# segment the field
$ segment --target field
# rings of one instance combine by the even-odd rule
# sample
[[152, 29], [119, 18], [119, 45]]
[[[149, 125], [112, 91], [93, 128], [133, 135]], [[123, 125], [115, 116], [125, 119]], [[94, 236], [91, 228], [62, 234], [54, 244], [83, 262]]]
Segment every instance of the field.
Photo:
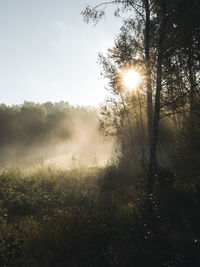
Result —
[[200, 221], [199, 210], [199, 200], [194, 188], [186, 189], [180, 184], [175, 186], [171, 185], [170, 189], [162, 190], [162, 196], [158, 193], [148, 197], [142, 187], [136, 189], [134, 185], [124, 186], [117, 186], [116, 180], [108, 182], [109, 177], [118, 177], [120, 173], [115, 166], [87, 168], [76, 168], [64, 171], [49, 167], [45, 168], [41, 166], [33, 172], [25, 173], [17, 167], [1, 173], [0, 178], [0, 218], [1, 222], [0, 231], [0, 266], [105, 266], [198, 266], [199, 232], [198, 226]]

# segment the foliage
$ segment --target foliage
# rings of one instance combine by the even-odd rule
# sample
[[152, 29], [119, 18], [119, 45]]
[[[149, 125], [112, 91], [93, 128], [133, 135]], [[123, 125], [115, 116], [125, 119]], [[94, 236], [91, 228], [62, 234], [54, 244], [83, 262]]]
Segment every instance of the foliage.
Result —
[[[148, 165], [148, 170], [149, 190], [152, 191], [156, 169], [159, 165], [158, 157], [159, 149], [159, 126], [161, 118], [168, 117], [173, 121], [178, 132], [182, 126], [180, 121], [176, 122], [181, 118], [177, 114], [182, 114], [186, 115], [188, 111], [193, 112], [198, 109], [199, 103], [199, 20], [197, 14], [199, 11], [199, 1], [193, 1], [189, 3], [187, 0], [175, 1], [161, 0], [163, 1], [145, 0], [135, 1], [111, 1], [101, 2], [97, 6], [89, 8], [90, 12], [86, 12], [88, 9], [83, 14], [86, 19], [91, 19], [97, 22], [105, 13], [105, 9], [109, 4], [114, 5], [117, 15], [121, 15], [125, 10], [128, 17], [121, 28], [120, 33], [116, 38], [114, 47], [108, 50], [107, 57], [100, 55], [100, 62], [103, 68], [103, 76], [108, 79], [108, 88], [113, 95], [107, 101], [102, 110], [102, 117], [101, 126], [109, 134], [114, 134], [117, 136], [121, 150], [127, 152], [127, 147], [132, 147], [132, 151], [126, 159], [130, 158], [136, 160], [140, 150], [143, 156], [139, 158], [143, 163], [143, 168]], [[139, 127], [135, 125], [131, 126], [135, 118], [131, 116], [133, 109], [131, 99], [124, 90], [120, 78], [120, 73], [124, 68], [129, 68], [133, 66], [143, 70], [144, 78], [145, 82], [141, 85], [142, 97], [146, 91], [146, 97], [144, 97], [146, 104], [142, 106], [139, 99], [133, 102], [136, 108], [138, 102], [141, 111], [147, 109], [147, 118], [145, 121], [148, 127], [148, 143], [146, 140], [146, 128], [142, 134], [142, 140], [133, 140], [134, 133], [139, 131]], [[143, 120], [140, 115], [141, 126]], [[98, 18], [96, 14], [102, 14]], [[139, 150], [134, 148], [140, 146]], [[151, 111], [154, 105], [154, 112]]]
[[123, 84], [123, 72], [131, 67], [135, 68], [139, 72], [143, 75], [144, 61], [142, 51], [142, 40], [137, 41], [133, 33], [133, 29], [135, 29], [135, 24], [132, 20], [128, 20], [124, 24], [120, 31], [119, 35], [116, 37], [114, 46], [108, 50], [106, 57], [100, 53], [99, 58], [99, 62], [102, 68], [102, 75], [107, 79], [108, 83], [107, 89], [110, 93], [105, 102], [101, 107], [100, 114], [100, 128], [103, 133], [107, 135], [112, 135], [116, 136], [118, 146], [117, 149], [120, 164], [122, 164], [121, 169], [129, 170], [129, 176], [136, 177], [141, 171], [141, 166], [146, 168], [147, 158], [147, 143], [146, 120], [146, 107], [145, 103], [146, 99], [142, 89], [141, 88], [145, 82], [141, 82], [141, 86], [138, 91], [128, 91]]
[[[192, 188], [185, 188], [183, 183], [175, 186], [176, 176], [171, 184], [158, 184], [151, 196], [147, 195], [141, 183], [136, 189], [133, 185], [119, 187], [114, 189], [102, 187], [102, 179], [109, 177], [112, 167], [106, 168], [75, 169], [66, 171], [59, 171], [51, 168], [47, 169], [40, 169], [33, 173], [24, 175], [20, 169], [13, 169], [0, 175], [0, 191], [1, 211], [0, 218], [1, 222], [0, 233], [0, 266], [80, 266], [86, 267], [99, 266], [172, 266], [198, 266], [200, 260], [198, 251], [200, 236], [198, 225], [200, 221], [199, 213], [200, 193]], [[173, 174], [162, 171], [162, 179], [168, 180]]]
[[177, 141], [176, 152], [174, 156], [173, 157], [175, 170], [181, 175], [181, 177], [185, 178], [191, 183], [199, 179], [200, 172], [200, 168], [199, 164], [200, 160], [200, 121], [199, 112], [196, 112], [193, 116], [193, 120], [186, 118], [186, 119], [183, 125], [182, 130], [179, 135]]

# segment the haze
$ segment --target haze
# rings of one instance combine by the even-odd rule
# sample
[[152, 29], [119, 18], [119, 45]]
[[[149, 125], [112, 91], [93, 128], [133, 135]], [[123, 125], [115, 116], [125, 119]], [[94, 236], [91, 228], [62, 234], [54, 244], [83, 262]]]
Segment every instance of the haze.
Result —
[[54, 103], [49, 102], [42, 104], [35, 104], [31, 102], [26, 102], [22, 105], [16, 105], [10, 108], [4, 105], [0, 105], [0, 123], [1, 127], [0, 140], [0, 167], [4, 169], [17, 165], [27, 169], [34, 167], [41, 163], [49, 166], [53, 164], [56, 167], [67, 168], [85, 166], [103, 165], [109, 161], [113, 153], [113, 139], [104, 137], [98, 130], [98, 114], [97, 109], [89, 107], [72, 106], [67, 102]]

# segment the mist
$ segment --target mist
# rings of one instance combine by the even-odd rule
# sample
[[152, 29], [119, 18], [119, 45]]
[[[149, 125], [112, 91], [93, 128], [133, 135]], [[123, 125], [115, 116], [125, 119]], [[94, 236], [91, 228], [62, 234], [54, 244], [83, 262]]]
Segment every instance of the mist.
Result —
[[52, 166], [59, 168], [66, 168], [98, 166], [102, 166], [109, 162], [114, 152], [114, 138], [103, 136], [99, 130], [98, 109], [93, 107], [88, 107], [72, 106], [67, 102], [37, 104], [25, 101], [23, 105], [17, 105], [10, 107], [2, 104], [0, 107], [0, 121], [1, 125], [0, 144], [1, 145], [0, 160], [1, 168], [9, 168], [15, 165], [28, 169], [32, 168], [39, 165]]

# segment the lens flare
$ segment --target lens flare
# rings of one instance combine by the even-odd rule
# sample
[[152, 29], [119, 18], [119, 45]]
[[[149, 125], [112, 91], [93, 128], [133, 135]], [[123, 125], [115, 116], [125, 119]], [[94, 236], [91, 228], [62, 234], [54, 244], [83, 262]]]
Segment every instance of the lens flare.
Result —
[[124, 73], [122, 74], [122, 78], [124, 86], [129, 90], [136, 90], [141, 80], [141, 76], [138, 72], [133, 69], [131, 69], [124, 71]]

